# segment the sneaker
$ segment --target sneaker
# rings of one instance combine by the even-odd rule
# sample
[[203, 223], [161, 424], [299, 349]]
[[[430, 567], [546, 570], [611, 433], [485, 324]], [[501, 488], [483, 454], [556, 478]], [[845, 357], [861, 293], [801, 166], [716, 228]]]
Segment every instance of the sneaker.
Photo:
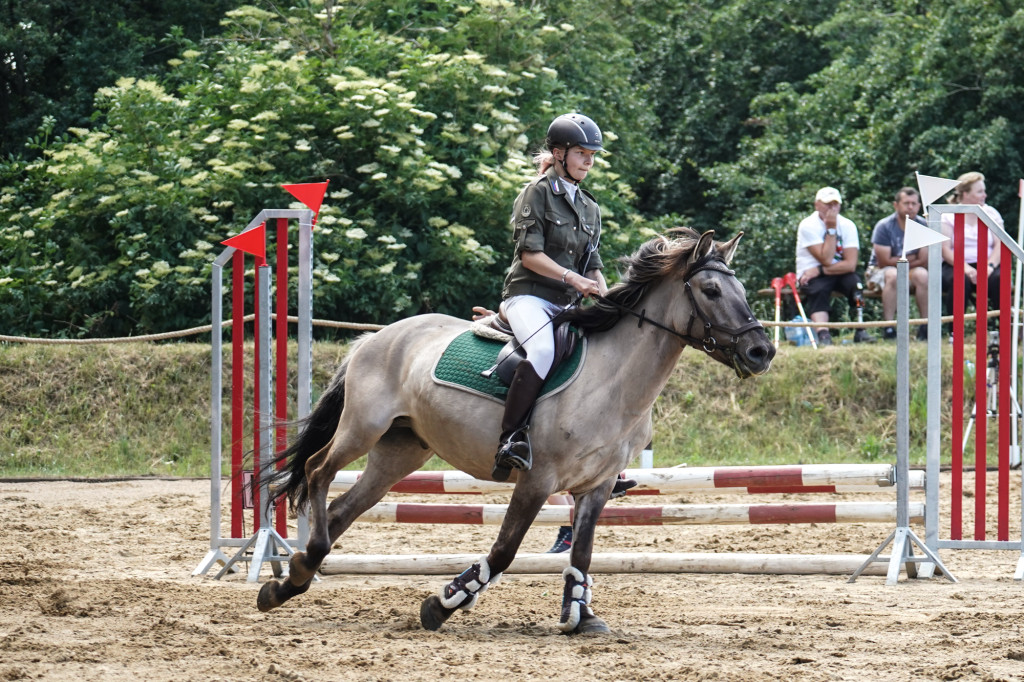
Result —
[[922, 325], [918, 327], [916, 335], [916, 339], [919, 341], [928, 341], [928, 332], [927, 325]]
[[897, 333], [895, 328], [890, 326], [891, 327], [885, 327], [883, 331], [883, 338], [886, 340], [895, 340], [897, 337]]
[[573, 531], [571, 526], [561, 526], [555, 542], [551, 548], [545, 553], [562, 553], [570, 550], [572, 543]]
[[626, 479], [624, 474], [620, 473], [615, 483], [612, 491], [610, 495], [610, 499], [615, 499], [626, 495], [628, 490], [636, 486], [638, 482], [632, 479]]
[[873, 343], [877, 340], [873, 336], [869, 335], [865, 329], [856, 329], [853, 339], [854, 343]]
[[828, 346], [832, 345], [832, 339], [830, 333], [827, 329], [817, 331], [818, 344], [822, 346]]

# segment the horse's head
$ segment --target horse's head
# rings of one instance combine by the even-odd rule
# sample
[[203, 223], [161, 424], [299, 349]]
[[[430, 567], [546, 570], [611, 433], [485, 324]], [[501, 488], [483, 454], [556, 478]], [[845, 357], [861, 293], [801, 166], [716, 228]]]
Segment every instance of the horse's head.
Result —
[[741, 378], [767, 372], [776, 351], [747, 303], [744, 289], [729, 266], [742, 233], [728, 242], [716, 243], [712, 231], [700, 235], [690, 228], [677, 228], [671, 232], [678, 238], [659, 237], [642, 244], [634, 254], [621, 260], [628, 265], [624, 278], [594, 305], [571, 310], [565, 317], [587, 332], [607, 331], [619, 323], [626, 314], [640, 318], [640, 325], [648, 323], [677, 337], [685, 344], [703, 350], [715, 359], [734, 369]]
[[761, 324], [755, 317], [747, 302], [745, 290], [729, 266], [743, 232], [727, 242], [714, 242], [714, 231], [708, 231], [700, 236], [691, 252], [679, 264], [677, 275], [682, 281], [684, 291], [683, 300], [678, 303], [689, 310], [682, 310], [682, 317], [688, 317], [678, 329], [682, 337], [691, 345], [704, 351], [714, 359], [734, 369], [740, 378], [767, 373], [775, 354], [775, 349]]

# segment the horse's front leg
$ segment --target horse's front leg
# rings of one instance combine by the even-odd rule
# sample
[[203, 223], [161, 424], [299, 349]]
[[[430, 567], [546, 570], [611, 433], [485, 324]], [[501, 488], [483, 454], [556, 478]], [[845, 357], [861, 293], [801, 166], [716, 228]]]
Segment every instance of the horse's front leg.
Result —
[[610, 633], [607, 624], [594, 614], [590, 606], [592, 579], [588, 572], [590, 568], [597, 520], [606, 504], [616, 479], [612, 478], [600, 487], [575, 497], [575, 516], [569, 566], [562, 573], [565, 583], [560, 617], [559, 628], [565, 634], [600, 633]]
[[428, 597], [421, 605], [421, 624], [426, 630], [437, 630], [457, 609], [468, 610], [472, 608], [483, 591], [500, 580], [501, 574], [512, 562], [526, 534], [550, 493], [549, 487], [534, 479], [528, 473], [520, 475], [497, 539], [487, 556], [483, 557], [442, 588], [439, 594]]

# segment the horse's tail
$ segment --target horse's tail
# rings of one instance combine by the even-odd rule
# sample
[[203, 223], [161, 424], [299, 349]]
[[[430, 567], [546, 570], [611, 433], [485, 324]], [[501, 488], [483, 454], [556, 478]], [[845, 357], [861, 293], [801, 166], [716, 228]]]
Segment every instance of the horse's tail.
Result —
[[295, 441], [275, 458], [275, 466], [282, 461], [286, 467], [273, 474], [271, 480], [273, 500], [277, 500], [287, 496], [291, 510], [302, 508], [308, 500], [308, 490], [305, 470], [308, 460], [331, 443], [344, 407], [345, 395], [345, 381], [348, 365], [358, 341], [350, 350], [332, 379], [326, 391], [322, 394], [310, 415], [297, 422], [301, 430]]

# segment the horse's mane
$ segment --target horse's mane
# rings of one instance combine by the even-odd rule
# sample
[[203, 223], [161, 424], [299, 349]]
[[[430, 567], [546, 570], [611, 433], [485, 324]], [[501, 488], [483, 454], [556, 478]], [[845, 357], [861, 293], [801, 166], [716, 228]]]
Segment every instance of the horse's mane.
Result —
[[[569, 321], [586, 334], [605, 331], [613, 327], [624, 314], [623, 309], [633, 308], [643, 297], [652, 285], [674, 272], [681, 270], [684, 262], [692, 253], [700, 238], [700, 234], [691, 228], [679, 227], [668, 231], [666, 236], [659, 236], [644, 243], [631, 255], [618, 260], [626, 266], [625, 275], [621, 281], [609, 288], [607, 295], [591, 305], [571, 308], [564, 312], [560, 319]], [[722, 258], [713, 249], [706, 259]]]

